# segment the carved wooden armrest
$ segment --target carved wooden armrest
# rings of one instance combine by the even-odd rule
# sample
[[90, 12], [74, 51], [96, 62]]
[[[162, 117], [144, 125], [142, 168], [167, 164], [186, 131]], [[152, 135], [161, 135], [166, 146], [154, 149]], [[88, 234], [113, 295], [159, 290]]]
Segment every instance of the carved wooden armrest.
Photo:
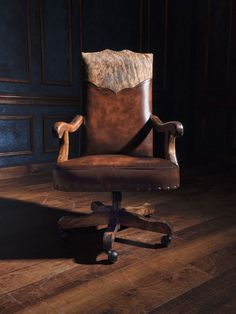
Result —
[[176, 137], [184, 136], [183, 135], [184, 130], [183, 128], [183, 124], [177, 121], [172, 121], [164, 123], [157, 116], [153, 115], [152, 114], [150, 118], [152, 123], [153, 128], [159, 132], [164, 132], [165, 134], [165, 157], [172, 162], [177, 165], [178, 165], [177, 157], [176, 156], [175, 141]]
[[174, 136], [175, 137], [183, 136], [183, 126], [181, 122], [175, 121], [165, 122], [167, 123], [162, 122], [158, 116], [152, 115], [151, 114], [150, 120], [151, 118], [153, 128], [160, 132], [167, 132]]
[[59, 148], [59, 152], [57, 160], [57, 163], [62, 162], [68, 160], [69, 150], [69, 133], [72, 133], [78, 130], [80, 126], [84, 123], [84, 117], [81, 115], [76, 115], [74, 119], [69, 123], [63, 122], [56, 122], [53, 127], [54, 134], [60, 139]]
[[54, 130], [56, 133], [58, 137], [58, 138], [62, 138], [65, 132], [67, 131], [70, 133], [72, 133], [79, 129], [79, 128], [82, 124], [84, 121], [84, 119], [82, 115], [76, 115], [74, 119], [69, 123], [63, 122], [56, 122], [54, 125]]

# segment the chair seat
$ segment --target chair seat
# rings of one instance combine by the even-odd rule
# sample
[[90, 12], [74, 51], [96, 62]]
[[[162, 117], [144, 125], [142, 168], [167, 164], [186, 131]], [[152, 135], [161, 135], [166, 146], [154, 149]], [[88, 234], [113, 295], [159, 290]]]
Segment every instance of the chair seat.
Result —
[[179, 187], [179, 167], [168, 160], [159, 158], [149, 157], [136, 157], [124, 155], [89, 155], [76, 158], [57, 164], [53, 172], [54, 184], [56, 189], [67, 191], [91, 191], [95, 192], [106, 191], [144, 191], [166, 189], [175, 189]]

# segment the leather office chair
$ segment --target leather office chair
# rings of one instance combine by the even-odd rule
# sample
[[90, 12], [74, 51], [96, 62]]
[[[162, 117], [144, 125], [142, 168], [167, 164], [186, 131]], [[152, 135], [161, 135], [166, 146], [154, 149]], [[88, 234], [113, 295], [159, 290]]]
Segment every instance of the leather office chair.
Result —
[[[108, 255], [108, 260], [113, 263], [117, 258], [117, 252], [112, 249], [116, 233], [120, 227], [120, 225], [148, 230], [164, 234], [161, 241], [163, 246], [168, 246], [171, 240], [172, 228], [168, 223], [158, 221], [157, 218], [150, 217], [151, 209], [147, 209], [140, 213], [130, 213], [121, 207], [121, 201], [122, 191], [137, 191], [166, 190], [177, 189], [179, 185], [179, 169], [175, 152], [175, 137], [184, 135], [182, 123], [173, 121], [164, 123], [156, 116], [151, 113], [152, 99], [152, 68], [153, 54], [135, 53], [129, 50], [113, 51], [108, 49], [100, 52], [90, 53], [82, 53], [82, 59], [84, 67], [84, 101], [85, 111], [84, 116], [78, 114], [71, 123], [58, 122], [53, 126], [60, 140], [60, 148], [56, 166], [53, 172], [55, 188], [64, 191], [84, 191], [103, 192], [108, 191], [112, 192], [112, 206], [106, 206], [99, 202], [92, 202], [92, 208], [93, 212], [84, 217], [64, 216], [57, 222], [62, 233], [71, 228], [77, 228], [101, 225], [108, 225], [103, 238], [103, 249]], [[69, 142], [68, 133], [74, 132], [80, 128], [84, 128], [84, 151], [81, 157], [68, 160]], [[165, 159], [153, 157], [153, 129], [159, 132], [165, 132]]]

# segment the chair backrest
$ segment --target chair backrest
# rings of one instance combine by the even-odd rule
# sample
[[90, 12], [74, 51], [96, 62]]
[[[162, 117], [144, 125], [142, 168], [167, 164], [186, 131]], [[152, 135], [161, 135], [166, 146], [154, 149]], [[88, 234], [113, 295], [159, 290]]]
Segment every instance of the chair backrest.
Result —
[[114, 51], [107, 49], [100, 52], [82, 53], [82, 58], [84, 69], [85, 80], [84, 95], [86, 140], [85, 147], [85, 154], [91, 155], [108, 154], [124, 154], [136, 156], [153, 156], [153, 144], [152, 133], [149, 119], [152, 107], [152, 72], [153, 54], [137, 53], [128, 50]]

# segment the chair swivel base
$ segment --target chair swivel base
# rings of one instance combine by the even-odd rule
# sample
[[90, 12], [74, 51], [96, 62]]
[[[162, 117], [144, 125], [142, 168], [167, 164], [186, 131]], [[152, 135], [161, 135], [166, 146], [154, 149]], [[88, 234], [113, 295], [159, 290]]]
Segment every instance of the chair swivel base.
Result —
[[[108, 226], [103, 237], [103, 249], [108, 256], [108, 262], [113, 263], [117, 260], [118, 256], [117, 252], [113, 248], [113, 244], [115, 240], [116, 234], [120, 228], [120, 226], [131, 227], [156, 232], [164, 234], [161, 240], [161, 246], [166, 247], [171, 243], [172, 229], [169, 223], [159, 221], [155, 218], [149, 217], [153, 212], [148, 203], [143, 207], [129, 208], [125, 209], [121, 208], [121, 203], [122, 195], [120, 191], [112, 192], [112, 206], [107, 206], [100, 202], [92, 202], [91, 208], [94, 212], [83, 217], [67, 216], [62, 216], [58, 222], [58, 225], [61, 235], [64, 239], [68, 237], [67, 231], [70, 229], [97, 226]], [[132, 209], [136, 213], [130, 212]]]

